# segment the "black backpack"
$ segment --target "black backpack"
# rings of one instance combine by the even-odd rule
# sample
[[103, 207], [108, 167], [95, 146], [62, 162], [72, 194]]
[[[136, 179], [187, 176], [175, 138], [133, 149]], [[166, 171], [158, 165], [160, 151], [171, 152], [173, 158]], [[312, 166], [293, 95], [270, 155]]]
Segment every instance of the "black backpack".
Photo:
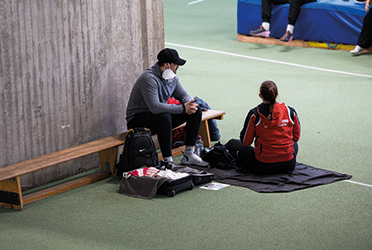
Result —
[[237, 168], [237, 164], [235, 159], [226, 148], [224, 145], [219, 142], [218, 142], [211, 148], [205, 148], [202, 155], [202, 159], [207, 162], [209, 163], [212, 168], [227, 169], [232, 169]]
[[123, 173], [139, 168], [146, 166], [149, 167], [157, 167], [159, 164], [158, 159], [158, 155], [156, 151], [155, 145], [151, 137], [151, 131], [146, 128], [135, 128], [129, 130], [126, 135], [126, 138], [122, 154], [121, 153], [119, 162], [116, 166], [117, 172], [117, 176], [121, 178]]

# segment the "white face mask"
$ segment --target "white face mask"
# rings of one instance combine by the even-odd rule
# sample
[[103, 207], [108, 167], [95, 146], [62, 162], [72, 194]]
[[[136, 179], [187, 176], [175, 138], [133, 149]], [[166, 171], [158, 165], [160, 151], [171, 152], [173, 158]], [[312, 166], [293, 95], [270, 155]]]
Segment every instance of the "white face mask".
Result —
[[172, 79], [177, 75], [170, 69], [166, 69], [162, 74], [162, 77], [167, 80]]

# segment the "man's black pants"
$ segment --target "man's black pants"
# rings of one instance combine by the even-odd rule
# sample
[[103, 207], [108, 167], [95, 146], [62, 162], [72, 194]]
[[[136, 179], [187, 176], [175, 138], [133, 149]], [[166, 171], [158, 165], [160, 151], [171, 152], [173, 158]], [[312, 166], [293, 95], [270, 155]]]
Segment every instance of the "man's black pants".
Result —
[[154, 114], [150, 112], [145, 112], [136, 114], [134, 118], [127, 124], [128, 129], [139, 127], [145, 127], [151, 130], [152, 134], [157, 134], [159, 143], [163, 157], [167, 157], [172, 156], [172, 129], [186, 122], [185, 133], [185, 144], [188, 146], [195, 146], [199, 132], [201, 124], [202, 115], [202, 111], [199, 107], [198, 110], [193, 114], [189, 115], [185, 113], [181, 114], [172, 114], [166, 113]]

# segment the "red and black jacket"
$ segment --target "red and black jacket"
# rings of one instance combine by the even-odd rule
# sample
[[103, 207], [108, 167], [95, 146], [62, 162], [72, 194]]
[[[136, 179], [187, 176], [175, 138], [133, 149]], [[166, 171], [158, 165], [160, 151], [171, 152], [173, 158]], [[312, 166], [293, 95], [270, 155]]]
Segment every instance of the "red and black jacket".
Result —
[[254, 140], [255, 153], [256, 159], [262, 162], [269, 163], [288, 161], [293, 159], [294, 148], [293, 147], [293, 143], [298, 141], [300, 137], [300, 124], [295, 110], [283, 103], [275, 103], [272, 114], [272, 119], [268, 119], [269, 111], [269, 104], [263, 104], [263, 103], [250, 110], [246, 118], [243, 129], [240, 134], [240, 140], [244, 146], [250, 146]]

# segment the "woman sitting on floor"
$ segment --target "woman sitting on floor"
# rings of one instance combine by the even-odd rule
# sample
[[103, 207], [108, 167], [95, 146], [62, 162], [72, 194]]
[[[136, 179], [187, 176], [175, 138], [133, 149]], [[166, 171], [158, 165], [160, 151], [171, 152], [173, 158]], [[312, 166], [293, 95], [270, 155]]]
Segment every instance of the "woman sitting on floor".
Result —
[[[225, 146], [237, 160], [239, 168], [255, 174], [270, 174], [283, 173], [294, 170], [296, 163], [296, 157], [298, 150], [297, 142], [300, 137], [300, 124], [295, 110], [283, 103], [276, 103], [278, 92], [276, 84], [272, 81], [264, 81], [260, 87], [260, 96], [262, 103], [250, 110], [244, 123], [244, 126], [240, 134], [240, 140], [234, 139], [229, 140]], [[254, 139], [255, 147], [250, 146]]]

